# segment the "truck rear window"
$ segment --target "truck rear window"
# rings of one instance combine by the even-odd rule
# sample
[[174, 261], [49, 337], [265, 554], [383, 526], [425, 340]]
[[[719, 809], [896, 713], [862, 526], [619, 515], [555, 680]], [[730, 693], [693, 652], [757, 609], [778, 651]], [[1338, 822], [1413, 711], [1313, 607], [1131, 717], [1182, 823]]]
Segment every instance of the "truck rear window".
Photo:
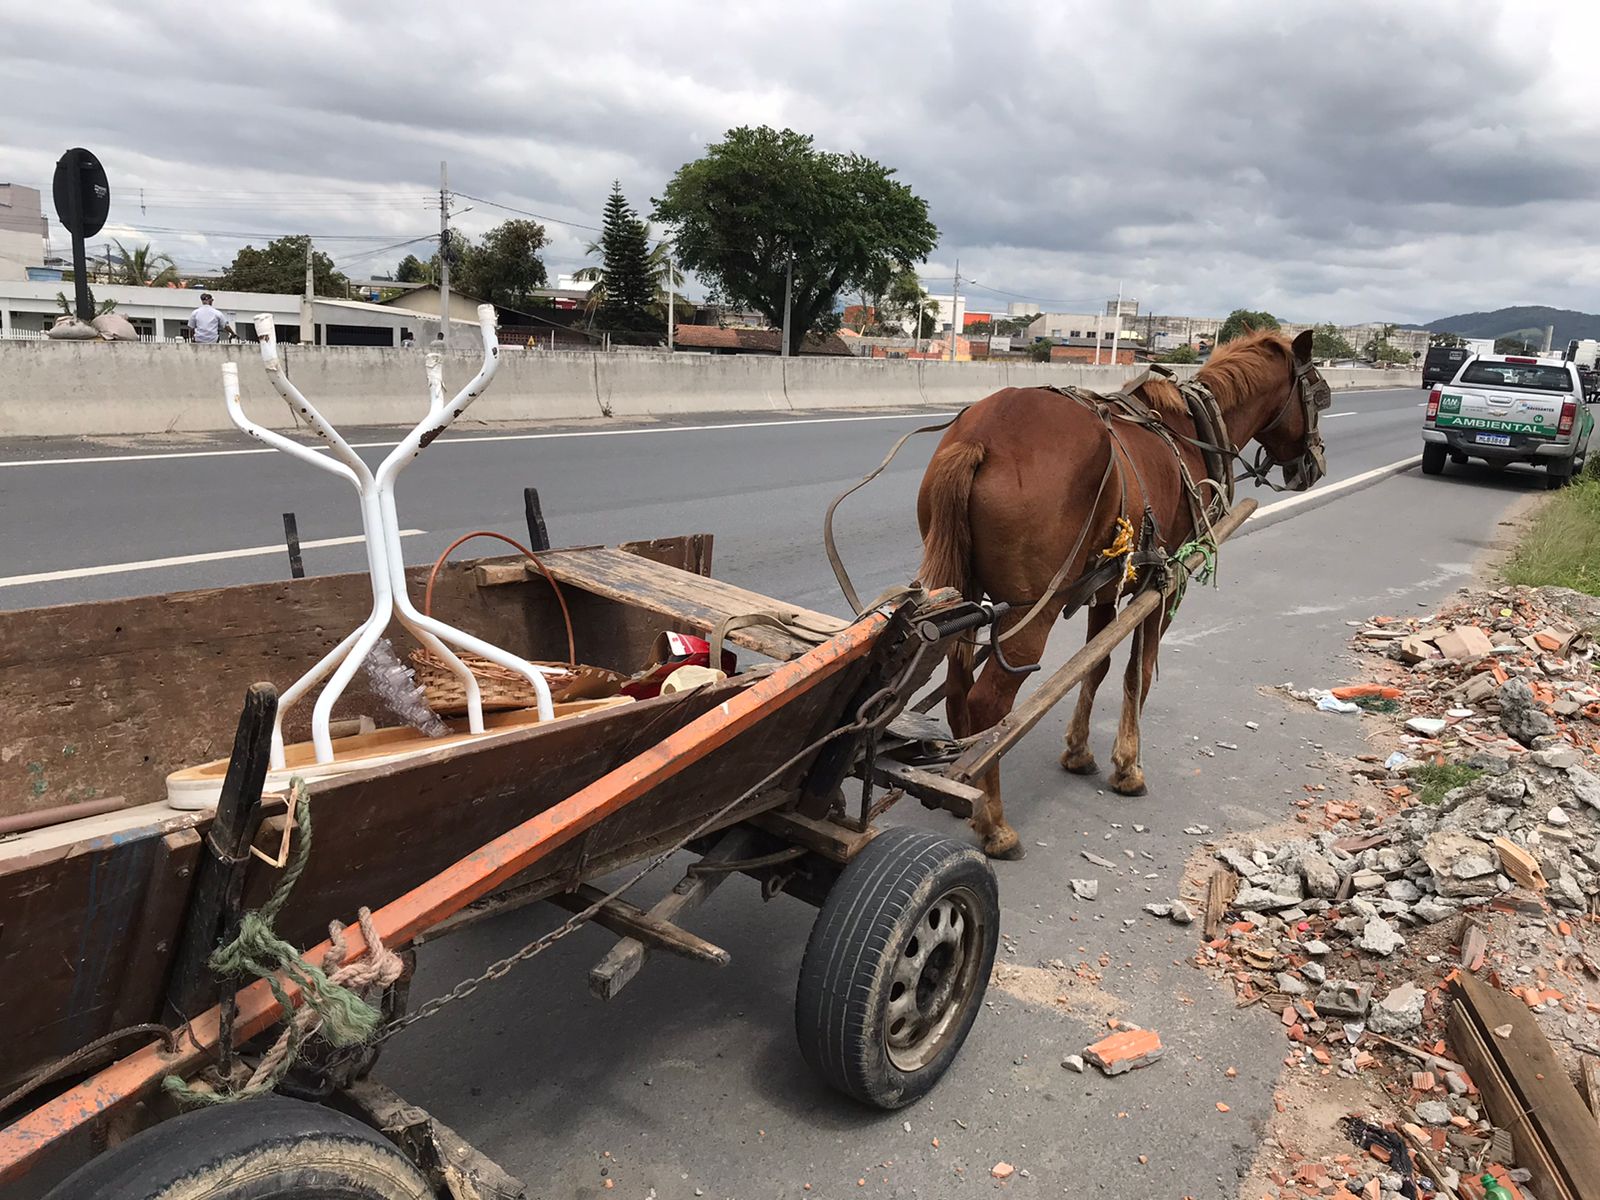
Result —
[[1498, 388], [1555, 392], [1571, 392], [1573, 388], [1571, 377], [1565, 365], [1524, 364], [1480, 360], [1470, 363], [1463, 371], [1457, 383], [1464, 385], [1479, 385]]

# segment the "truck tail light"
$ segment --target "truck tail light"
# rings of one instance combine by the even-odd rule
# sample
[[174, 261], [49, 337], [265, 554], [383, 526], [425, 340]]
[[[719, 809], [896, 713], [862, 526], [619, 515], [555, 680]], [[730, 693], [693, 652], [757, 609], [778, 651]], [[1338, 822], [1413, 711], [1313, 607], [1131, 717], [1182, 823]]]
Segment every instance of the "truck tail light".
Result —
[[1434, 422], [1439, 411], [1442, 389], [1435, 387], [1430, 394], [1426, 411], [1426, 420], [1430, 423]]
[[1574, 426], [1576, 418], [1577, 405], [1575, 400], [1569, 399], [1563, 402], [1558, 422], [1558, 435], [1565, 436], [1570, 434]]

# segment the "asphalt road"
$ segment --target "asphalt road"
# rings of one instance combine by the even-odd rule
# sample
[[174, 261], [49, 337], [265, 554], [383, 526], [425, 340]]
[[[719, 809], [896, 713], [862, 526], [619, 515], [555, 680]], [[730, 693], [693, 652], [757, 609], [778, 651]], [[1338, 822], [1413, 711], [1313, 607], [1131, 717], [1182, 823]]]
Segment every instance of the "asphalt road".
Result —
[[[397, 1037], [378, 1074], [524, 1178], [538, 1197], [946, 1197], [994, 1188], [989, 1169], [1002, 1159], [1020, 1169], [1008, 1189], [1044, 1196], [1232, 1198], [1266, 1125], [1285, 1042], [1271, 1014], [1235, 1011], [1230, 995], [1190, 965], [1196, 934], [1144, 915], [1142, 903], [1172, 897], [1186, 860], [1204, 841], [1181, 830], [1200, 822], [1219, 835], [1284, 822], [1307, 783], [1344, 786], [1323, 755], [1361, 750], [1361, 719], [1320, 714], [1260, 690], [1284, 681], [1332, 685], [1348, 677], [1347, 624], [1376, 612], [1425, 612], [1468, 576], [1510, 506], [1542, 483], [1535, 476], [1467, 469], [1437, 481], [1409, 471], [1257, 529], [1224, 548], [1219, 588], [1193, 588], [1163, 649], [1161, 675], [1145, 713], [1148, 797], [1130, 802], [1056, 766], [1062, 720], [1052, 717], [1005, 760], [1007, 812], [1023, 834], [1027, 859], [999, 865], [1008, 980], [994, 988], [959, 1061], [928, 1099], [893, 1115], [863, 1110], [813, 1080], [793, 1045], [793, 986], [813, 911], [785, 897], [763, 905], [749, 880], [731, 880], [691, 924], [734, 956], [727, 971], [656, 959], [616, 1002], [590, 1000], [583, 976], [609, 940], [592, 928]], [[539, 485], [557, 544], [715, 530], [718, 575], [816, 608], [840, 606], [816, 538], [822, 508], [924, 415], [878, 419], [661, 428], [622, 434], [441, 442], [405, 477], [400, 496], [409, 557], [419, 561], [469, 527], [521, 530], [520, 487]], [[0, 445], [0, 540], [6, 577], [276, 544], [281, 511], [293, 506], [307, 539], [355, 532], [352, 500], [299, 466], [257, 454], [90, 462], [89, 456], [162, 453], [147, 442], [134, 447]], [[929, 446], [918, 446], [846, 506], [839, 533], [863, 593], [904, 578], [917, 556], [911, 501]], [[1417, 453], [1421, 390], [1338, 395], [1325, 419], [1332, 479], [1347, 478]], [[272, 554], [14, 585], [0, 578], [0, 604], [13, 606], [281, 577], [285, 560]], [[559, 921], [542, 906], [498, 918], [424, 948], [413, 998], [439, 994]], [[1115, 1079], [1064, 1071], [1059, 1060], [1101, 1034], [1110, 1015], [1160, 1030], [1168, 1051], [1160, 1063]], [[1093, 741], [1104, 762], [1117, 716], [1107, 687]], [[905, 805], [895, 817], [968, 837], [950, 819]], [[351, 550], [310, 551], [312, 571], [351, 566]], [[1059, 663], [1082, 636], [1077, 628], [1057, 632], [1045, 664]], [[1098, 901], [1075, 901], [1068, 878], [1100, 878]], [[1085, 850], [1120, 864], [1113, 872], [1082, 859]], [[189, 454], [232, 444], [187, 444]]]
[[[396, 494], [402, 527], [422, 531], [404, 538], [408, 562], [428, 562], [462, 532], [489, 528], [524, 537], [522, 488], [538, 487], [554, 544], [587, 544], [682, 532], [714, 531], [718, 576], [809, 607], [838, 610], [841, 602], [820, 546], [820, 517], [832, 498], [870, 469], [903, 432], [950, 415], [918, 414], [820, 415], [635, 426], [457, 429], [435, 443], [402, 475]], [[360, 533], [355, 497], [344, 483], [237, 434], [189, 438], [177, 443], [147, 437], [111, 443], [0, 439], [0, 608], [23, 607], [269, 580], [286, 576], [281, 513], [294, 510], [302, 540], [353, 539]], [[930, 435], [910, 443], [884, 475], [841, 507], [836, 531], [864, 595], [903, 580], [918, 558], [913, 496], [936, 439]], [[1340, 394], [1324, 417], [1332, 481], [1418, 451], [1419, 389]], [[348, 544], [304, 552], [308, 572], [360, 570], [361, 547]], [[374, 465], [395, 437], [392, 430], [361, 430], [346, 433]], [[492, 542], [464, 553], [494, 554]]]

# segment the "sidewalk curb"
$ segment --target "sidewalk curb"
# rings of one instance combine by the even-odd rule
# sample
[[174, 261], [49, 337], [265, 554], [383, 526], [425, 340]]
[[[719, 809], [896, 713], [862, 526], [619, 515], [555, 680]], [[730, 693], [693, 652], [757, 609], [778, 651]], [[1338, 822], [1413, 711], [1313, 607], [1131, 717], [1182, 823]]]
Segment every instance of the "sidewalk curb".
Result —
[[1261, 508], [1249, 518], [1235, 536], [1244, 536], [1322, 507], [1350, 494], [1363, 490], [1420, 465], [1420, 456], [1412, 456], [1402, 460], [1376, 468], [1320, 489], [1314, 489]]

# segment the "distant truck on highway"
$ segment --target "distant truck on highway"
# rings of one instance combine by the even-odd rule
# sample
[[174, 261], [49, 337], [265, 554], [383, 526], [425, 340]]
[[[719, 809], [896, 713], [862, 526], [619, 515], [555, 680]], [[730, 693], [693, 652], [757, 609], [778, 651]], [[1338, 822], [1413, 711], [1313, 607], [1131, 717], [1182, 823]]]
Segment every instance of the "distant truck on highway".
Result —
[[1576, 366], [1584, 386], [1586, 398], [1592, 401], [1600, 396], [1600, 340], [1592, 339], [1572, 340], [1568, 346], [1565, 358]]
[[1500, 467], [1521, 461], [1544, 466], [1547, 488], [1563, 487], [1584, 466], [1595, 421], [1575, 362], [1544, 360], [1530, 356], [1485, 355], [1468, 358], [1451, 381], [1434, 386], [1427, 403], [1423, 436], [1422, 471], [1429, 475], [1442, 475], [1446, 460], [1464, 464], [1472, 457]]

